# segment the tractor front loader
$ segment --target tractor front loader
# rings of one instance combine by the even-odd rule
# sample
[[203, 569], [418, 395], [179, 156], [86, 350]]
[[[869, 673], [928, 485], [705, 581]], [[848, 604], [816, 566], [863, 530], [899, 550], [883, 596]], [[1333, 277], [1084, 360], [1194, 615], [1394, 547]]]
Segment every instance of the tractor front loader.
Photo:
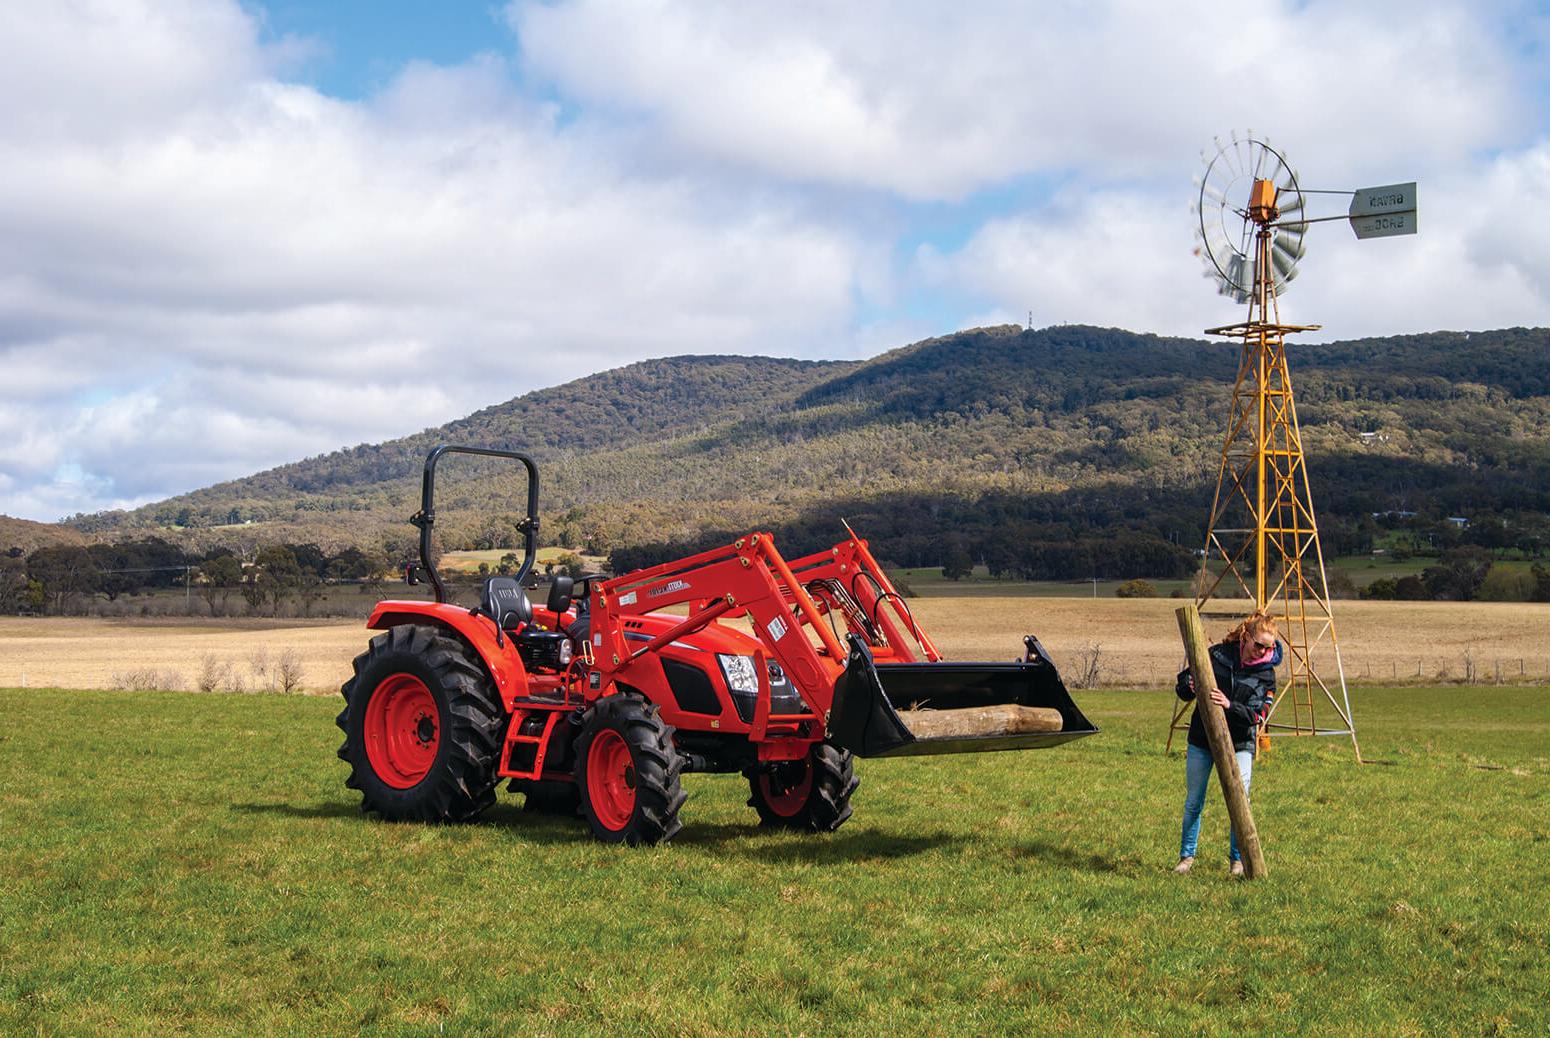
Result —
[[[855, 532], [826, 551], [788, 562], [766, 532], [751, 533], [724, 547], [605, 580], [555, 577], [544, 606], [532, 605], [522, 587], [536, 553], [538, 475], [533, 460], [519, 453], [444, 445], [427, 458], [419, 514], [421, 558], [407, 576], [429, 578], [436, 601], [382, 601], [367, 622], [377, 634], [342, 690], [347, 705], [337, 720], [346, 737], [338, 755], [352, 766], [347, 784], [363, 793], [363, 807], [390, 819], [467, 820], [492, 803], [503, 779], [534, 808], [580, 811], [596, 837], [609, 842], [658, 843], [678, 833], [686, 772], [743, 772], [760, 823], [807, 832], [833, 832], [851, 816], [855, 758], [1050, 747], [1097, 731], [1071, 700], [1052, 661], [1034, 637], [1025, 636], [1019, 662], [967, 663], [946, 661]], [[517, 576], [486, 579], [479, 608], [452, 606], [432, 558], [435, 466], [447, 452], [512, 458], [528, 470], [524, 557]]]

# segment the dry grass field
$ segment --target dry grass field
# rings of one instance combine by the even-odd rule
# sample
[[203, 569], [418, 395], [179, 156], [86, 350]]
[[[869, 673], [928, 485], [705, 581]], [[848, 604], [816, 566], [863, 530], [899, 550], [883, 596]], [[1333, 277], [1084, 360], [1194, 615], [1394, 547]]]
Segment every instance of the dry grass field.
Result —
[[64, 618], [0, 618], [0, 685], [11, 687], [59, 687], [88, 689], [153, 688], [194, 689], [208, 667], [225, 665], [228, 674], [240, 677], [245, 688], [266, 688], [265, 679], [289, 650], [299, 667], [301, 690], [317, 692], [335, 690], [349, 673], [350, 661], [365, 643], [365, 631], [360, 620], [168, 620]]
[[[973, 599], [927, 598], [910, 600], [910, 606], [944, 652], [959, 658], [1001, 659], [1017, 653], [1022, 633], [1035, 633], [1069, 678], [1097, 646], [1099, 684], [1117, 687], [1150, 687], [1170, 683], [1183, 661], [1174, 613], [1181, 600], [1167, 599], [984, 597]], [[1550, 679], [1550, 604], [1340, 601], [1334, 605], [1343, 661], [1349, 681], [1372, 684], [1461, 680], [1466, 677], [1466, 661], [1473, 660], [1477, 681], [1495, 681], [1498, 665], [1503, 684]], [[1226, 633], [1236, 620], [1227, 603], [1212, 603], [1206, 608], [1206, 631], [1213, 639]]]
[[[195, 688], [215, 670], [251, 689], [273, 687], [273, 671], [287, 652], [299, 670], [302, 691], [336, 691], [369, 636], [359, 620], [172, 620], [0, 618], [0, 686], [95, 688], [156, 687]], [[1182, 660], [1173, 611], [1180, 603], [1170, 599], [987, 597], [973, 598], [917, 598], [910, 607], [944, 652], [958, 659], [1012, 659], [1020, 653], [1023, 633], [1037, 634], [1070, 682], [1096, 664], [1097, 684], [1112, 687], [1153, 687], [1170, 683]], [[1343, 658], [1349, 680], [1360, 685], [1467, 680], [1472, 664], [1474, 681], [1518, 684], [1550, 678], [1550, 604], [1351, 602], [1336, 605]], [[1218, 606], [1207, 612], [1207, 631], [1216, 637], [1232, 623]]]

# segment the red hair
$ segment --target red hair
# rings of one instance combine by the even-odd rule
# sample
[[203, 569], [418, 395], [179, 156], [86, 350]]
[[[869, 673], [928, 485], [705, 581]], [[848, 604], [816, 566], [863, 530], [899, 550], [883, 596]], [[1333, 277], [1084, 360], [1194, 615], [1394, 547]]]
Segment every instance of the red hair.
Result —
[[1274, 637], [1279, 637], [1276, 621], [1272, 615], [1262, 610], [1255, 610], [1242, 621], [1226, 636], [1225, 641], [1240, 644], [1246, 641], [1256, 640], [1259, 635], [1268, 632]]

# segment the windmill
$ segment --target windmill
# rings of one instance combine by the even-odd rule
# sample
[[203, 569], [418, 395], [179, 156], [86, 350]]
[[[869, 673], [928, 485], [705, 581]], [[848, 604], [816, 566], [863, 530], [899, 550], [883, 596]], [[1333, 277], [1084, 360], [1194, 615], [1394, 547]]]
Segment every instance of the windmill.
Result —
[[[1206, 168], [1199, 180], [1197, 250], [1220, 293], [1249, 307], [1242, 323], [1205, 330], [1240, 342], [1240, 356], [1203, 553], [1197, 606], [1234, 590], [1277, 617], [1288, 652], [1288, 676], [1264, 723], [1269, 735], [1349, 735], [1357, 760], [1361, 759], [1340, 652], [1290, 376], [1285, 336], [1321, 326], [1282, 324], [1277, 299], [1297, 275], [1309, 224], [1347, 219], [1359, 239], [1416, 233], [1415, 184], [1346, 191], [1305, 190], [1284, 154], [1251, 132], [1202, 155]], [[1350, 207], [1345, 215], [1308, 217], [1308, 195], [1351, 195]], [[1191, 703], [1174, 710], [1168, 741], [1183, 727]]]

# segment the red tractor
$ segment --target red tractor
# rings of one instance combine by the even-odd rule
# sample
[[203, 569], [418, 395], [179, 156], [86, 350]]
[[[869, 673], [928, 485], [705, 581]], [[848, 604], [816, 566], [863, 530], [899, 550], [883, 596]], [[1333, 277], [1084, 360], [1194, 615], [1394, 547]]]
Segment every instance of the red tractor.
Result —
[[[338, 755], [352, 767], [346, 784], [362, 793], [363, 807], [386, 818], [436, 822], [468, 820], [490, 805], [503, 778], [534, 807], [581, 812], [599, 840], [645, 845], [666, 841], [679, 831], [685, 772], [743, 772], [761, 823], [808, 832], [833, 832], [849, 818], [856, 787], [852, 755], [863, 757], [1031, 748], [1055, 745], [1097, 731], [1070, 699], [1051, 659], [1030, 635], [1019, 663], [945, 662], [861, 539], [852, 534], [829, 550], [787, 562], [766, 533], [751, 533], [722, 548], [608, 579], [554, 579], [544, 606], [532, 605], [523, 589], [536, 548], [538, 476], [533, 460], [517, 452], [442, 445], [425, 462], [419, 527], [421, 561], [405, 575], [430, 579], [436, 601], [382, 601], [366, 625], [383, 631], [354, 662], [354, 676], [341, 687], [347, 705], [336, 721], [346, 736]], [[448, 452], [512, 459], [527, 468], [528, 501], [520, 572], [486, 579], [480, 605], [472, 610], [451, 604], [432, 560], [435, 465]], [[998, 722], [980, 730], [926, 723], [960, 715], [982, 716], [1000, 711], [1043, 717], [1036, 730]]]

